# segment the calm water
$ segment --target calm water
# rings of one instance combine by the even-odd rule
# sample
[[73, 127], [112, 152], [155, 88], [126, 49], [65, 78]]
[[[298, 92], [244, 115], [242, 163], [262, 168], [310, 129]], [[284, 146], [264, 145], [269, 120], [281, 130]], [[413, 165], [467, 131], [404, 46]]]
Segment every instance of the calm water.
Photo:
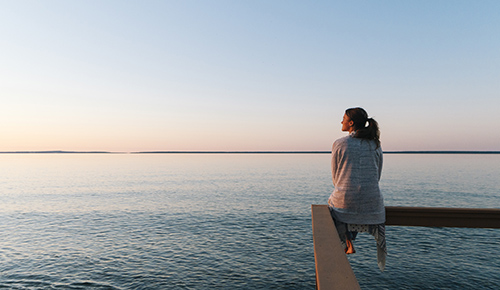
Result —
[[[88, 155], [29, 155], [0, 155], [0, 288], [13, 289], [314, 289], [315, 277], [310, 208], [310, 204], [325, 204], [332, 189], [328, 154], [226, 154], [130, 155], [126, 154]], [[375, 243], [369, 235], [360, 235], [356, 243], [357, 253], [348, 257], [363, 289], [500, 289], [500, 230], [482, 229], [387, 227], [388, 253], [386, 272], [380, 273], [376, 264]], [[381, 185], [387, 205], [500, 208], [500, 155], [386, 155]]]

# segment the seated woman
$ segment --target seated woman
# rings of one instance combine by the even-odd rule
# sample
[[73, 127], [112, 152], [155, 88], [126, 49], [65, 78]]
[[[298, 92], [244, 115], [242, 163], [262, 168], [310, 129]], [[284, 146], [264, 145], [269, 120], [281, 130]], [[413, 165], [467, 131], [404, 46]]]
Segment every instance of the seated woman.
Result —
[[353, 242], [358, 232], [367, 232], [374, 236], [377, 242], [377, 257], [379, 268], [383, 271], [385, 267], [386, 248], [385, 237], [385, 209], [382, 195], [379, 188], [379, 184], [382, 168], [383, 156], [380, 144], [378, 123], [373, 119], [368, 117], [367, 112], [361, 108], [350, 108], [345, 111], [342, 122], [342, 131], [350, 132], [348, 136], [339, 139], [334, 142], [332, 149], [331, 170], [334, 189], [328, 200], [330, 211], [346, 253], [350, 254], [355, 253]]

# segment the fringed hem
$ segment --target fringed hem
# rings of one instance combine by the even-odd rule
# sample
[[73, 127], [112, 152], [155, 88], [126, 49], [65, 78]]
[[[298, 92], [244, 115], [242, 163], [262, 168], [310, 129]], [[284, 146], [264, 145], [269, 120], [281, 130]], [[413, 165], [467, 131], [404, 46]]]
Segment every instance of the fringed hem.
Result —
[[336, 227], [343, 247], [346, 248], [346, 240], [354, 241], [356, 237], [359, 232], [366, 232], [370, 234], [375, 238], [377, 245], [377, 262], [379, 269], [383, 272], [385, 269], [387, 251], [385, 235], [385, 223], [377, 224], [347, 224], [339, 221], [335, 219], [334, 212], [330, 206], [330, 211], [331, 215]]

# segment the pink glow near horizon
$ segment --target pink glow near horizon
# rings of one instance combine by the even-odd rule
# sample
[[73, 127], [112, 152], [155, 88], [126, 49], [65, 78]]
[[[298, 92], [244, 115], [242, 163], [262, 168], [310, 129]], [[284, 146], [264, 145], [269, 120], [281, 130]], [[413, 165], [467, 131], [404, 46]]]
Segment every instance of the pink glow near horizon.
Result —
[[[500, 50], [498, 2], [427, 3], [391, 1], [384, 3], [314, 2], [288, 1], [287, 5], [277, 2], [199, 2], [193, 6], [188, 3], [148, 1], [124, 4], [118, 0], [91, 4], [84, 2], [34, 2], [29, 5], [16, 1], [5, 2], [0, 15], [4, 44], [0, 56], [0, 94], [2, 101], [0, 108], [0, 151], [47, 150], [96, 151], [210, 150], [214, 151], [305, 150], [329, 150], [333, 140], [346, 135], [340, 131], [340, 122], [345, 108], [361, 106], [380, 123], [383, 150], [500, 150], [500, 114]], [[98, 12], [113, 11], [112, 15]]]

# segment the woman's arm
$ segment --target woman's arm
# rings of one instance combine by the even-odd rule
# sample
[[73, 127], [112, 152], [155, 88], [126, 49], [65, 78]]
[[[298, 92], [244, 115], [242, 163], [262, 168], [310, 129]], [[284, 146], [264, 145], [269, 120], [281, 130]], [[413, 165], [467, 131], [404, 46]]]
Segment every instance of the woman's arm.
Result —
[[377, 149], [377, 156], [378, 174], [378, 180], [380, 181], [381, 176], [382, 172], [383, 162], [383, 153], [381, 147], [380, 147], [378, 148]]
[[331, 167], [332, 181], [334, 185], [337, 184], [337, 179], [336, 181], [338, 167], [338, 163], [339, 155], [338, 157], [339, 152], [338, 147], [337, 148], [335, 141], [333, 145], [332, 144], [331, 163]]

